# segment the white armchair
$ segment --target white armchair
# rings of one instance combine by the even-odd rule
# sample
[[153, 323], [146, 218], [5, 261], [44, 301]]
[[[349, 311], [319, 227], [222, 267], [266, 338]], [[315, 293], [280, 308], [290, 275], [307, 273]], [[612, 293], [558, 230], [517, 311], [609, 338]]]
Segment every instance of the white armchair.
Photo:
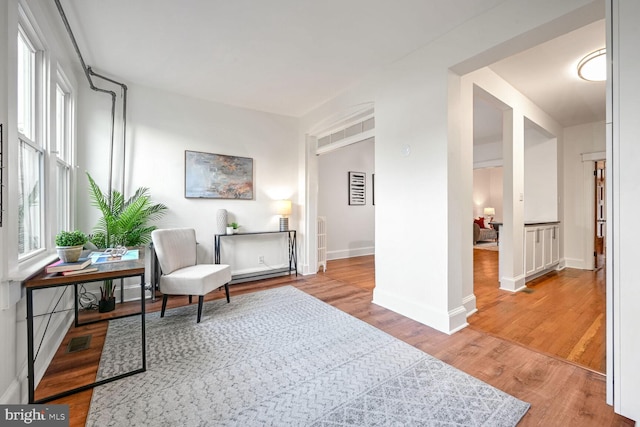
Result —
[[227, 302], [230, 301], [228, 284], [231, 280], [230, 266], [222, 264], [197, 264], [196, 250], [197, 244], [194, 229], [180, 228], [178, 229], [168, 229], [154, 230], [151, 235], [153, 243], [161, 270], [159, 281], [159, 288], [163, 296], [161, 317], [164, 317], [168, 295], [188, 295], [190, 304], [192, 295], [198, 295], [198, 305], [197, 322], [200, 322], [204, 299], [204, 295], [220, 287], [225, 286]]

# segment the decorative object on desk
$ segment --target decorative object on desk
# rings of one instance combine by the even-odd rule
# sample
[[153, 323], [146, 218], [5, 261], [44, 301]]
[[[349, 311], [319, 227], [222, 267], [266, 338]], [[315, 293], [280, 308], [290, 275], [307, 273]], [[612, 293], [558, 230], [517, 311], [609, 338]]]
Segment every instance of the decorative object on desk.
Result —
[[84, 244], [88, 242], [88, 237], [82, 232], [78, 230], [72, 231], [60, 231], [56, 236], [55, 240], [57, 253], [59, 257], [63, 262], [70, 263], [78, 261], [82, 252]]
[[106, 298], [101, 298], [98, 303], [98, 311], [101, 313], [109, 312], [115, 310], [115, 296], [110, 297]]
[[80, 258], [73, 262], [67, 262], [60, 260], [49, 265], [44, 269], [47, 274], [55, 273], [71, 271], [81, 270], [87, 267], [91, 263], [91, 259], [88, 257]]
[[100, 252], [93, 252], [88, 255], [90, 259], [92, 264], [98, 264], [114, 262], [125, 261], [130, 261], [139, 259], [139, 249], [135, 249], [127, 250], [124, 248], [127, 251], [123, 253], [120, 249], [115, 256], [113, 250], [107, 250]]
[[228, 214], [226, 209], [219, 209], [216, 214], [216, 234], [225, 234], [226, 230]]
[[128, 251], [127, 246], [118, 245], [117, 246], [112, 248], [108, 248], [103, 251], [104, 254], [107, 254], [114, 258], [122, 258]]
[[254, 195], [253, 182], [253, 159], [251, 158], [208, 153], [185, 150], [185, 198], [208, 198], [253, 200]]
[[94, 228], [90, 240], [99, 248], [106, 248], [120, 245], [130, 247], [147, 245], [151, 240], [150, 233], [158, 227], [149, 224], [149, 222], [160, 218], [166, 213], [167, 207], [162, 203], [153, 204], [148, 193], [149, 189], [145, 187], [138, 188], [132, 196], [125, 200], [124, 194], [112, 189], [111, 194], [103, 193], [91, 176], [87, 172], [90, 188], [90, 197], [93, 205], [100, 210], [102, 216]]
[[366, 177], [365, 173], [359, 172], [352, 172], [351, 170], [348, 174], [349, 203], [349, 205], [365, 205], [366, 201]]
[[233, 223], [228, 224], [227, 229], [227, 234], [236, 234], [239, 230], [240, 225], [235, 222], [231, 222]]
[[493, 218], [495, 215], [495, 208], [491, 207], [485, 207], [484, 210], [484, 216], [486, 217], [485, 222], [486, 224], [490, 224], [493, 220]]
[[286, 231], [289, 229], [288, 222], [288, 218], [287, 216], [291, 214], [292, 208], [292, 204], [291, 200], [279, 200], [277, 203], [277, 210], [279, 215], [281, 215], [279, 222], [279, 231]]

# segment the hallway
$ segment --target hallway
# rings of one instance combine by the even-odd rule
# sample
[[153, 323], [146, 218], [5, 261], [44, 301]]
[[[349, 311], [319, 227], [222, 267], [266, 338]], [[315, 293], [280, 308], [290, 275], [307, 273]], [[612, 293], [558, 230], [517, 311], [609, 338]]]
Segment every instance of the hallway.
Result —
[[483, 250], [474, 250], [474, 292], [476, 296], [478, 312], [468, 319], [472, 328], [508, 340], [518, 343], [537, 351], [564, 359], [600, 373], [605, 373], [606, 365], [606, 318], [605, 269], [596, 271], [569, 269], [550, 273], [527, 283], [527, 290], [515, 293], [500, 290], [498, 280], [498, 252]]

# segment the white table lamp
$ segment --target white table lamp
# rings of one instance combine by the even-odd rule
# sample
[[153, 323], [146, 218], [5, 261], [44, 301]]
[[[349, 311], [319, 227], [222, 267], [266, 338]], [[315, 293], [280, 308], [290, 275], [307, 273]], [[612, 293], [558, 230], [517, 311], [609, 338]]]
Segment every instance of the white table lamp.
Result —
[[279, 231], [288, 231], [288, 220], [287, 216], [291, 214], [292, 204], [291, 200], [279, 200], [277, 203], [277, 213], [282, 216], [279, 221]]

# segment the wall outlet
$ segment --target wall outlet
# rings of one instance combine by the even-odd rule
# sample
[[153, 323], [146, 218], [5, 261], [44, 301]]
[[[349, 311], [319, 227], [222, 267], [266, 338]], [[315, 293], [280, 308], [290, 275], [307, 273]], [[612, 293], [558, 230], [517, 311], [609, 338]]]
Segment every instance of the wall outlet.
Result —
[[259, 256], [259, 264], [264, 264], [264, 256]]

